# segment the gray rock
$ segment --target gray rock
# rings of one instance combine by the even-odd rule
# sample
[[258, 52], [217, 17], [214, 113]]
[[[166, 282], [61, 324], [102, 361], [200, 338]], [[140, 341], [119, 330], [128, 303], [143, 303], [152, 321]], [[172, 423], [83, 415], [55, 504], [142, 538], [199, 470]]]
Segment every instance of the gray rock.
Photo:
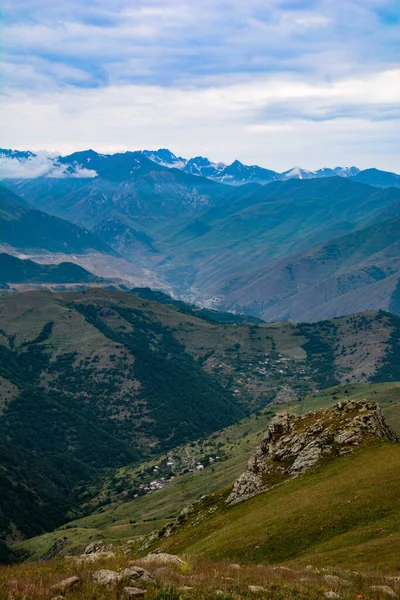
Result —
[[137, 598], [144, 597], [146, 591], [139, 588], [133, 587], [125, 587], [122, 592], [123, 596], [127, 597], [128, 598]]
[[52, 585], [50, 589], [62, 592], [72, 589], [79, 586], [82, 582], [81, 578], [77, 576], [72, 576], [68, 578], [61, 581], [56, 584]]
[[248, 587], [249, 591], [253, 592], [254, 593], [259, 593], [266, 592], [267, 590], [261, 586], [253, 585], [249, 585]]
[[177, 556], [165, 553], [149, 553], [146, 557], [142, 559], [142, 562], [146, 564], [150, 563], [159, 564], [185, 565], [188, 564]]
[[52, 559], [58, 555], [65, 547], [68, 541], [67, 537], [62, 537], [64, 538], [60, 538], [56, 539], [47, 552], [39, 558], [39, 561], [47, 561]]
[[88, 554], [86, 555], [107, 551], [110, 547], [111, 546], [106, 546], [102, 540], [98, 540], [98, 541], [93, 542], [86, 546], [85, 550], [84, 550], [83, 554]]
[[387, 596], [392, 597], [397, 597], [397, 595], [393, 589], [388, 586], [382, 585], [374, 585], [376, 586], [371, 586], [370, 589], [376, 591], [380, 592]]
[[227, 504], [234, 504], [277, 485], [291, 478], [299, 476], [328, 457], [351, 452], [367, 437], [385, 438], [393, 442], [398, 441], [397, 435], [389, 428], [378, 405], [365, 399], [360, 401], [352, 400], [342, 401], [330, 408], [314, 411], [301, 416], [286, 413], [280, 414], [271, 420], [264, 438], [249, 460], [246, 469], [236, 482], [227, 500]]
[[140, 567], [135, 566], [131, 566], [123, 570], [119, 575], [119, 581], [125, 583], [129, 583], [140, 578], [140, 582], [147, 583], [154, 583], [155, 581], [149, 572], [144, 569]]
[[109, 587], [113, 587], [117, 585], [120, 581], [120, 577], [118, 573], [111, 570], [103, 569], [93, 572], [92, 578], [97, 584]]
[[338, 600], [341, 598], [340, 595], [333, 591], [328, 591], [324, 593], [325, 598], [329, 599], [330, 600]]

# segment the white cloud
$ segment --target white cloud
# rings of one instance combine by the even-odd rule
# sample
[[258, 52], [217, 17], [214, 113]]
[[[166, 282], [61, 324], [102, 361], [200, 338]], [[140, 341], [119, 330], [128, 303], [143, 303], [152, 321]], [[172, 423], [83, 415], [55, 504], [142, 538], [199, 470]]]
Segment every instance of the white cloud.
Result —
[[9, 157], [0, 155], [0, 177], [3, 179], [11, 178], [16, 179], [29, 179], [44, 176], [58, 178], [93, 178], [97, 176], [96, 171], [77, 167], [68, 170], [67, 165], [60, 164], [57, 159], [50, 156], [46, 152], [41, 152], [34, 156], [24, 159], [20, 159], [13, 157]]
[[345, 153], [341, 161], [396, 169], [399, 146], [395, 133], [399, 122], [400, 25], [389, 14], [396, 11], [397, 0], [218, 0], [112, 0], [54, 2], [50, 0], [3, 0], [3, 71], [4, 91], [0, 129], [3, 143], [13, 147], [56, 148], [67, 152], [91, 146], [106, 151], [171, 145], [179, 154], [209, 153], [214, 160], [240, 159], [282, 169], [301, 162], [310, 168], [327, 165]]
[[[354, 163], [361, 167], [376, 166], [400, 171], [397, 157], [400, 149], [398, 135], [400, 116], [396, 109], [400, 102], [400, 69], [329, 83], [310, 83], [298, 76], [286, 75], [253, 78], [242, 84], [226, 83], [223, 87], [211, 86], [204, 88], [180, 89], [149, 86], [112, 86], [102, 89], [70, 89], [46, 94], [26, 95], [20, 92], [3, 99], [0, 133], [3, 143], [34, 149], [38, 147], [56, 148], [64, 152], [91, 147], [104, 152], [155, 147], [170, 147], [180, 155], [209, 154], [211, 159], [228, 161], [238, 158], [249, 163], [261, 163], [267, 167], [282, 170], [300, 162], [308, 168]], [[391, 119], [380, 119], [381, 114], [394, 110]]]

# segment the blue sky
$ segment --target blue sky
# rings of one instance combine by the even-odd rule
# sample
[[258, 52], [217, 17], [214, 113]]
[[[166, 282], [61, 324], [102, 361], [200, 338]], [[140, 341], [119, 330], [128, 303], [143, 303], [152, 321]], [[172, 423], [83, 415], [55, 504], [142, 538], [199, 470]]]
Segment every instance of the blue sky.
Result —
[[2, 33], [2, 88], [0, 130], [2, 146], [67, 152], [88, 147], [110, 152], [128, 149], [168, 147], [182, 156], [203, 155], [228, 162], [235, 158], [281, 170], [300, 164], [307, 168], [353, 163], [361, 167], [375, 166], [400, 171], [400, 1], [386, 0], [94, 0], [3, 0]]

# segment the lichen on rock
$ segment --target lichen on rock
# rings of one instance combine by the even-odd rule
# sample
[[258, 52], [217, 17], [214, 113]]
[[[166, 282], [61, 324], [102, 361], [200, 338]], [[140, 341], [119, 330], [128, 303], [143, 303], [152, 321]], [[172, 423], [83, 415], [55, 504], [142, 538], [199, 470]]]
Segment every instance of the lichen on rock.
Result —
[[365, 399], [359, 401], [351, 400], [339, 402], [330, 408], [310, 412], [302, 416], [286, 413], [278, 415], [270, 422], [266, 435], [251, 457], [244, 472], [237, 480], [227, 500], [227, 504], [234, 504], [269, 489], [291, 478], [297, 477], [313, 467], [332, 457], [350, 453], [368, 439], [384, 438], [394, 442], [398, 441], [397, 435], [392, 431], [386, 422], [379, 406], [375, 403]]

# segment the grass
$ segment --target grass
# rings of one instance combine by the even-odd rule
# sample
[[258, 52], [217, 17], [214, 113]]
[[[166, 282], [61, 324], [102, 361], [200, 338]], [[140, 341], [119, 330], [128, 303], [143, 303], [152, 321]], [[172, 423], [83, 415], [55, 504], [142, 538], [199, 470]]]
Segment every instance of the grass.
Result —
[[[136, 585], [146, 591], [146, 599], [151, 600], [212, 600], [218, 597], [221, 600], [241, 599], [246, 600], [323, 600], [325, 592], [334, 591], [344, 600], [382, 600], [386, 597], [383, 592], [372, 588], [376, 586], [389, 586], [395, 594], [400, 592], [400, 582], [381, 573], [361, 573], [333, 567], [322, 569], [310, 567], [306, 568], [270, 567], [264, 564], [253, 565], [233, 564], [226, 560], [222, 561], [195, 560], [182, 567], [170, 565], [161, 569], [155, 564], [146, 565], [155, 579], [155, 583], [141, 583], [137, 580]], [[111, 589], [95, 584], [92, 577], [94, 572], [104, 568], [119, 571], [133, 564], [140, 564], [140, 560], [129, 554], [89, 564], [77, 565], [70, 561], [60, 560], [44, 563], [26, 563], [21, 565], [0, 568], [0, 600], [49, 600], [57, 593], [50, 588], [66, 578], [76, 575], [81, 578], [81, 585], [62, 594], [69, 600], [120, 600], [123, 584]], [[258, 586], [253, 592], [250, 586]]]
[[227, 493], [214, 495], [213, 501], [218, 510], [210, 516], [210, 506], [198, 510], [177, 534], [161, 541], [164, 551], [185, 553], [193, 557], [204, 557], [217, 560], [223, 558], [236, 561], [275, 563], [289, 562], [302, 565], [310, 563], [320, 565], [334, 564], [341, 567], [392, 570], [399, 569], [400, 531], [400, 512], [398, 508], [398, 499], [400, 492], [400, 445], [378, 441], [370, 446], [359, 450], [354, 454], [341, 457], [298, 478], [230, 508], [223, 503]]
[[371, 384], [349, 384], [335, 387], [325, 390], [307, 395], [300, 401], [296, 401], [288, 403], [283, 406], [284, 410], [292, 411], [300, 414], [328, 407], [341, 400], [352, 399], [362, 399], [366, 398], [376, 402], [380, 405], [387, 420], [390, 425], [396, 432], [400, 434], [400, 382], [393, 383]]
[[[393, 428], [400, 433], [400, 383], [390, 384], [356, 384], [341, 386], [306, 396], [301, 402], [294, 402], [274, 407], [261, 413], [247, 418], [234, 425], [194, 443], [176, 449], [172, 454], [184, 457], [188, 450], [192, 456], [200, 452], [215, 452], [218, 447], [225, 459], [199, 473], [188, 473], [178, 477], [163, 489], [128, 502], [123, 502], [117, 497], [115, 501], [98, 509], [94, 514], [70, 523], [56, 531], [26, 540], [16, 546], [29, 552], [33, 560], [43, 555], [57, 538], [67, 536], [70, 542], [68, 552], [77, 551], [93, 540], [102, 539], [115, 544], [120, 544], [162, 528], [176, 517], [182, 509], [204, 495], [216, 492], [232, 484], [242, 472], [248, 459], [264, 434], [273, 411], [288, 410], [303, 414], [311, 410], [327, 407], [344, 398], [370, 398], [380, 403], [387, 419]], [[160, 462], [163, 457], [157, 457], [153, 460], [144, 464], [125, 467], [117, 471], [117, 476], [134, 480], [135, 474], [143, 469]], [[113, 477], [104, 481], [104, 491], [108, 490]]]
[[[57, 538], [67, 536], [70, 541], [69, 552], [82, 548], [91, 541], [101, 539], [118, 544], [149, 533], [164, 526], [178, 515], [183, 508], [200, 497], [218, 490], [230, 484], [239, 476], [255, 447], [262, 437], [273, 412], [267, 410], [258, 416], [254, 415], [243, 420], [237, 424], [210, 436], [203, 441], [177, 449], [177, 453], [185, 455], [185, 449], [190, 447], [190, 452], [194, 454], [201, 448], [209, 449], [211, 442], [213, 448], [219, 447], [226, 458], [201, 472], [188, 473], [178, 477], [163, 489], [128, 502], [118, 502], [101, 508], [91, 515], [68, 524], [53, 532], [29, 539], [16, 546], [30, 553], [32, 559], [36, 559], [43, 555]], [[132, 477], [139, 468], [135, 465], [117, 471], [125, 476], [132, 469]], [[160, 457], [142, 465], [139, 470], [159, 462]]]

